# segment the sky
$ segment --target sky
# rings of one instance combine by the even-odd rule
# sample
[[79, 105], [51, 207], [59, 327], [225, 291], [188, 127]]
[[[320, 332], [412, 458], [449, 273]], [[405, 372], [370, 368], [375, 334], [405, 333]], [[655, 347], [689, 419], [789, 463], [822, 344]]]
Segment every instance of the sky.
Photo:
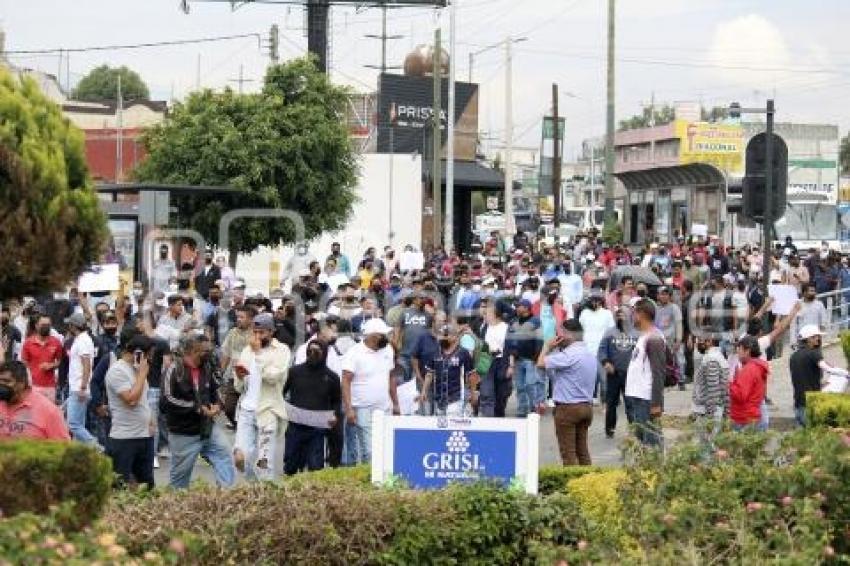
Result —
[[[838, 124], [844, 134], [850, 125], [850, 45], [844, 40], [850, 13], [849, 0], [618, 0], [616, 48], [617, 119], [630, 117], [654, 99], [656, 104], [695, 101], [711, 107], [739, 100], [745, 106], [762, 105], [770, 95], [776, 98], [777, 120]], [[577, 156], [582, 140], [605, 133], [605, 76], [607, 0], [457, 0], [456, 55], [458, 80], [468, 78], [468, 55], [509, 37], [527, 39], [514, 45], [513, 84], [515, 143], [520, 146], [540, 146], [540, 118], [551, 109], [552, 83], [559, 84], [561, 113], [567, 120], [566, 158]], [[230, 3], [191, 1], [188, 16], [179, 9], [179, 0], [0, 0], [0, 24], [7, 34], [6, 51], [130, 44], [246, 34], [267, 36], [270, 25], [277, 23], [281, 31], [281, 57], [285, 60], [305, 54], [304, 9], [296, 4], [249, 4], [232, 11]], [[127, 65], [140, 73], [156, 99], [181, 98], [196, 88], [200, 68], [200, 86], [210, 88], [236, 87], [241, 66], [247, 92], [259, 88], [268, 59], [256, 36], [246, 38], [191, 45], [75, 53], [62, 61], [72, 83], [99, 64]], [[375, 8], [334, 7], [332, 17], [331, 78], [363, 92], [375, 89], [377, 72], [363, 66], [380, 63], [380, 42], [363, 36], [381, 33], [381, 12]], [[481, 84], [479, 127], [490, 144], [499, 145], [504, 141], [505, 61], [504, 48], [487, 50], [475, 56], [474, 81]], [[406, 54], [419, 44], [431, 43], [435, 27], [440, 25], [445, 41], [449, 36], [449, 10], [406, 8], [389, 11], [388, 33], [405, 37], [388, 42], [388, 64], [401, 64]], [[9, 58], [18, 65], [58, 73], [58, 55], [13, 55]]]

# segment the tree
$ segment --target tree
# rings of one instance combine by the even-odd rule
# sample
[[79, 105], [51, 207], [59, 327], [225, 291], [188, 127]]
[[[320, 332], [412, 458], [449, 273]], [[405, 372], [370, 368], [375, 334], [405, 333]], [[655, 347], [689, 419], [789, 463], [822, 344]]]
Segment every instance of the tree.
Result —
[[23, 79], [20, 83], [0, 66], [0, 298], [42, 294], [63, 288], [99, 257], [107, 236], [106, 220], [100, 208], [87, 171], [82, 134], [64, 118], [59, 107], [44, 96], [33, 80]]
[[72, 93], [72, 98], [76, 100], [87, 101], [117, 100], [118, 84], [118, 79], [120, 75], [122, 99], [127, 100], [149, 100], [150, 96], [148, 87], [141, 78], [139, 74], [125, 66], [114, 68], [105, 65], [101, 65], [82, 78]]
[[841, 140], [839, 154], [841, 174], [844, 175], [850, 175], [850, 132]]
[[701, 107], [701, 120], [705, 122], [717, 122], [726, 119], [728, 116], [729, 111], [727, 107], [719, 106], [715, 106], [707, 110], [705, 107]]
[[[325, 231], [338, 231], [345, 226], [356, 198], [354, 191], [357, 175], [356, 155], [350, 143], [344, 117], [348, 91], [332, 84], [310, 59], [301, 59], [269, 68], [261, 94], [238, 95], [228, 89], [221, 93], [206, 91], [193, 94], [184, 103], [176, 105], [166, 122], [149, 131], [144, 141], [149, 155], [136, 172], [138, 180], [199, 185], [223, 185], [238, 188], [239, 194], [224, 194], [211, 198], [207, 195], [190, 195], [174, 199], [182, 226], [201, 232], [208, 243], [219, 245], [219, 223], [223, 214], [234, 209], [254, 208], [295, 210], [303, 217], [308, 241]], [[242, 219], [234, 222], [229, 232], [229, 249], [232, 261], [238, 252], [250, 253], [260, 246], [294, 242], [296, 237], [293, 223], [285, 220]]]
[[654, 107], [654, 113], [651, 106], [644, 107], [641, 113], [626, 120], [621, 120], [619, 127], [620, 131], [649, 127], [653, 122], [653, 113], [655, 118], [654, 122], [656, 126], [667, 124], [675, 120], [675, 108], [667, 103], [660, 107]]

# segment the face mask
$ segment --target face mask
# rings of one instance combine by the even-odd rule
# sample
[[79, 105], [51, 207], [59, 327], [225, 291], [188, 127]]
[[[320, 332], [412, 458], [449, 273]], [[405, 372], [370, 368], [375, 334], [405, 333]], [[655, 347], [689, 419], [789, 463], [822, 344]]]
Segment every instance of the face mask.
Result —
[[444, 349], [448, 349], [451, 346], [452, 342], [450, 339], [440, 339], [439, 342], [440, 346]]
[[647, 294], [647, 291], [642, 289], [637, 291], [637, 295], [642, 298], [645, 298]]
[[389, 342], [388, 338], [385, 336], [381, 336], [378, 338], [377, 345], [378, 349], [382, 349], [388, 346]]
[[326, 341], [329, 346], [334, 346], [337, 341], [337, 337], [332, 337], [334, 338], [329, 339]]
[[11, 401], [14, 396], [14, 392], [12, 388], [8, 386], [4, 385], [0, 385], [0, 401], [7, 402]]
[[143, 294], [143, 290], [139, 289], [134, 289], [132, 293], [134, 298], [137, 298], [135, 299], [141, 298]]
[[323, 361], [321, 352], [317, 351], [315, 349], [308, 351], [306, 359], [307, 364], [312, 367], [319, 367], [322, 365]]
[[216, 305], [218, 305], [220, 302], [220, 297], [216, 296], [210, 296], [209, 299], [211, 304]]
[[460, 346], [465, 350], [469, 352], [474, 352], [476, 343], [474, 337], [466, 333], [460, 340]]
[[[114, 328], [104, 328], [104, 333], [107, 335], [111, 336], [115, 336], [117, 332], [117, 328], [113, 327]], [[49, 329], [48, 332], [49, 334]]]
[[39, 326], [38, 329], [38, 334], [42, 337], [46, 337], [50, 335], [50, 327], [48, 326]]
[[211, 265], [212, 263], [212, 259], [210, 258], [205, 259], [205, 265]]
[[9, 324], [9, 319], [6, 317], [2, 317], [4, 318], [0, 319], [0, 324], [5, 327], [6, 326]]
[[161, 252], [160, 254], [160, 258], [164, 260], [167, 259], [168, 255], [168, 253], [166, 252]]
[[707, 347], [703, 344], [699, 345], [698, 345], [697, 349], [701, 354], [705, 354], [707, 351]]
[[296, 313], [296, 311], [295, 306], [286, 306], [285, 309], [285, 315], [288, 317], [294, 317]]
[[340, 255], [340, 251], [338, 250], [334, 250], [332, 253], [332, 255], [336, 257]]
[[271, 338], [263, 338], [260, 340], [261, 346], [262, 348], [266, 348], [270, 346], [271, 342]]

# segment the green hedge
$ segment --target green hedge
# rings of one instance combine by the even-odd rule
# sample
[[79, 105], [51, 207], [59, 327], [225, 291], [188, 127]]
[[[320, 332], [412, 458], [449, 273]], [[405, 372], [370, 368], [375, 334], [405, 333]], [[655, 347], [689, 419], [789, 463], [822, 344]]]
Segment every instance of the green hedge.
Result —
[[850, 395], [835, 393], [809, 392], [806, 396], [806, 408], [807, 426], [814, 427], [850, 427]]
[[89, 524], [99, 516], [110, 492], [113, 479], [112, 469], [110, 460], [95, 450], [76, 442], [21, 441], [0, 442], [0, 508], [4, 517], [26, 512], [46, 514], [53, 506], [64, 504], [62, 512], [57, 518], [65, 528], [78, 529]]

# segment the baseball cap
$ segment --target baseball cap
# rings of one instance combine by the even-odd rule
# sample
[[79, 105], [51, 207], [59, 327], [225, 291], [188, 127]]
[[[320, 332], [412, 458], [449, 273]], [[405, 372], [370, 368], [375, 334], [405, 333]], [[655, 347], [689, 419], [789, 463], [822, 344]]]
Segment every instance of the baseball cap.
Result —
[[272, 314], [268, 313], [261, 313], [254, 317], [253, 322], [254, 329], [267, 330], [274, 330], [275, 328], [274, 319]]
[[522, 299], [517, 302], [517, 307], [522, 306], [528, 309], [532, 309], [532, 302], [527, 299]]
[[86, 318], [84, 314], [77, 312], [66, 318], [64, 322], [69, 325], [79, 328], [85, 328], [87, 324]]
[[381, 318], [372, 318], [365, 322], [362, 327], [362, 335], [381, 334], [385, 335], [391, 333], [392, 328], [385, 323]]
[[669, 294], [671, 293], [671, 289], [667, 286], [663, 286], [659, 287], [657, 292], [660, 294], [661, 293], [665, 293]]
[[800, 339], [805, 340], [810, 338], [814, 336], [822, 335], [824, 334], [817, 325], [809, 324], [810, 325], [805, 325], [800, 329], [799, 334]]
[[629, 307], [634, 308], [642, 299], [641, 297], [637, 296], [635, 296], [630, 299], [627, 304]]

